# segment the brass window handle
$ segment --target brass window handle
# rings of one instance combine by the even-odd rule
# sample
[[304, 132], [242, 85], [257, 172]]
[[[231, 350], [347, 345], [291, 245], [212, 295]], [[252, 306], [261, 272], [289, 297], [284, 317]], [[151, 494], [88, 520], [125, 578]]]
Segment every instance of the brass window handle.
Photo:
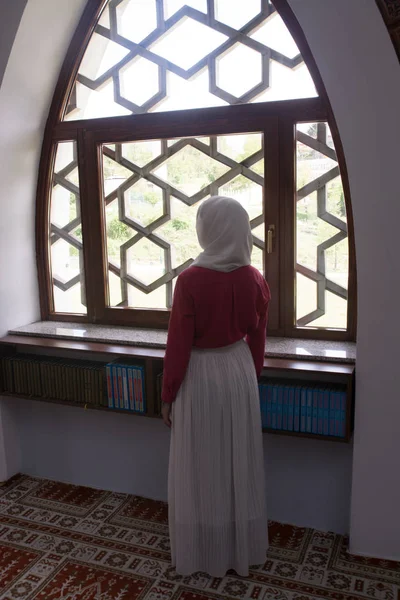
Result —
[[273, 239], [275, 235], [275, 225], [270, 225], [267, 232], [267, 254], [271, 254], [273, 251]]

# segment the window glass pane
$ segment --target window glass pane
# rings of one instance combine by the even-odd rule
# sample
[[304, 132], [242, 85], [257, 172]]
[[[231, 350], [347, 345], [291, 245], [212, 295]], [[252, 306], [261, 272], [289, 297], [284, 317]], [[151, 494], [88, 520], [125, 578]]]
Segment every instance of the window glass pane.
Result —
[[51, 196], [50, 229], [50, 240], [51, 268], [53, 287], [54, 311], [63, 313], [86, 314], [86, 307], [84, 283], [83, 248], [80, 208], [79, 177], [75, 142], [63, 142], [58, 144], [54, 169]]
[[203, 200], [214, 194], [228, 195], [240, 201], [249, 213], [254, 234], [253, 265], [263, 273], [264, 259], [263, 160], [263, 136], [258, 133], [236, 135], [150, 141], [103, 145], [103, 172], [109, 278], [109, 307], [123, 306], [158, 309], [171, 307], [175, 277], [201, 252], [196, 235], [196, 213]]
[[[65, 116], [67, 120], [186, 109], [317, 96], [311, 76], [288, 29], [270, 2], [219, 0], [209, 3], [205, 0], [164, 0], [163, 4], [152, 0], [124, 0], [107, 3], [84, 55]], [[207, 12], [214, 6], [215, 18]]]
[[296, 322], [298, 327], [305, 327], [347, 329], [348, 268], [348, 259], [349, 255], [345, 199], [339, 169], [330, 130], [326, 123], [305, 123], [297, 125], [297, 164], [296, 253]]

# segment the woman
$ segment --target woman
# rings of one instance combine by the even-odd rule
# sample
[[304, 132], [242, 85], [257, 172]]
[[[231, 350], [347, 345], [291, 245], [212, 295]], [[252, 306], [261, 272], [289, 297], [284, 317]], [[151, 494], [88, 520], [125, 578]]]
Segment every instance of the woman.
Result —
[[172, 427], [168, 492], [172, 562], [179, 574], [188, 575], [199, 570], [221, 578], [231, 568], [244, 577], [248, 574], [249, 565], [264, 564], [268, 543], [261, 422], [257, 380], [263, 365], [268, 307], [270, 296], [268, 285], [258, 271], [251, 266], [252, 237], [248, 214], [238, 202], [230, 198], [215, 196], [205, 201], [197, 212], [197, 234], [203, 251], [194, 263], [178, 277], [171, 316], [165, 361], [162, 393], [164, 422]]

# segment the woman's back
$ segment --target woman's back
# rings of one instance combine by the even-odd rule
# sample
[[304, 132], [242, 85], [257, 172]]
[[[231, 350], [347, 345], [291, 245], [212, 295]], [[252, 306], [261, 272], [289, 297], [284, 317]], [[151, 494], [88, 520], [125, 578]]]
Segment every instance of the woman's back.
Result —
[[262, 275], [253, 266], [245, 266], [230, 272], [221, 272], [199, 267], [192, 267], [183, 272], [180, 276], [180, 283], [182, 287], [182, 294], [193, 301], [194, 319], [194, 336], [193, 345], [200, 348], [214, 348], [230, 345], [245, 337], [257, 329], [259, 322], [260, 315], [264, 314], [269, 301], [270, 295], [268, 287]]

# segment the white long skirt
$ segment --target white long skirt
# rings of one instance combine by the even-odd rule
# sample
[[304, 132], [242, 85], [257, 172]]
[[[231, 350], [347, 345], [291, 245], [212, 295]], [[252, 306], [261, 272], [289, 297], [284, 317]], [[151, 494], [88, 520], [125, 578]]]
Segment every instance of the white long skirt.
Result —
[[268, 542], [261, 421], [257, 380], [252, 357], [248, 346], [243, 340], [233, 345], [219, 349], [205, 350], [193, 349], [186, 376], [173, 406], [168, 488], [169, 516], [172, 562], [179, 574], [186, 575], [201, 571], [215, 577], [222, 577], [232, 568], [241, 576], [248, 576], [249, 566], [264, 564]]

